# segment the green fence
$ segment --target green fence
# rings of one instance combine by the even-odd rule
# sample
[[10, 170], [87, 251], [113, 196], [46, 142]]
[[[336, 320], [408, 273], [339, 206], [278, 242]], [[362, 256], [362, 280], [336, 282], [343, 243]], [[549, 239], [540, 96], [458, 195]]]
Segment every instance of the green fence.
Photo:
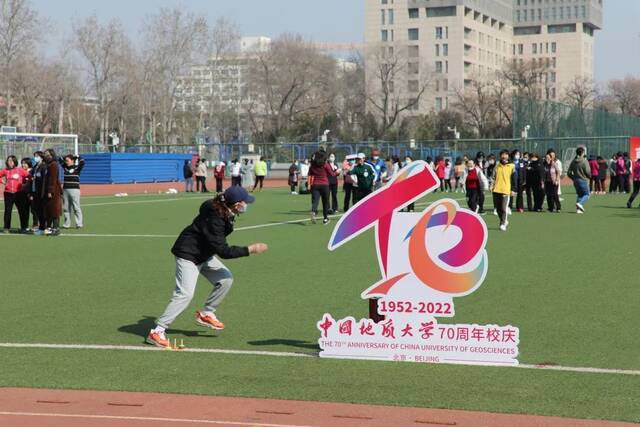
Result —
[[556, 102], [549, 101], [545, 102], [528, 98], [514, 97], [513, 108], [513, 135], [518, 138], [525, 127], [529, 125], [528, 136], [537, 138], [594, 137], [609, 137], [613, 135], [640, 135], [640, 118], [636, 117], [613, 113], [601, 110], [583, 109]]

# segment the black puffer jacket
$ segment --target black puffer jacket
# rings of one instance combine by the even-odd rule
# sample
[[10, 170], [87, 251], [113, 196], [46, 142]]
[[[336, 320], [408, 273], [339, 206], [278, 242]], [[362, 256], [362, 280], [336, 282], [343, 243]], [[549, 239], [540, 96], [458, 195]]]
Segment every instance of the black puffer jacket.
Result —
[[223, 259], [229, 259], [249, 256], [248, 247], [234, 246], [227, 245], [226, 237], [233, 232], [234, 215], [222, 216], [214, 209], [214, 200], [208, 200], [201, 205], [198, 216], [193, 220], [192, 224], [185, 228], [178, 237], [171, 251], [175, 256], [200, 264], [215, 255]]

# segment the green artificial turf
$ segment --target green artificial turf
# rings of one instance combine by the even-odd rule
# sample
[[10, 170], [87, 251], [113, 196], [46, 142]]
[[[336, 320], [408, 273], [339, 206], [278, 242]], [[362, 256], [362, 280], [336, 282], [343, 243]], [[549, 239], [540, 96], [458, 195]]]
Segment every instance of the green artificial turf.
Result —
[[[521, 369], [238, 355], [82, 350], [0, 348], [0, 386], [20, 386], [154, 391], [337, 401], [451, 408], [634, 421], [640, 421], [640, 376], [529, 370]], [[568, 366], [640, 370], [640, 336], [637, 332], [640, 302], [637, 271], [640, 209], [627, 210], [624, 195], [592, 196], [584, 216], [574, 214], [572, 190], [565, 189], [563, 214], [513, 214], [508, 233], [497, 231], [497, 217], [487, 214], [489, 270], [485, 283], [473, 295], [455, 299], [456, 323], [509, 324], [520, 327], [520, 363], [547, 363]], [[169, 250], [178, 232], [191, 221], [203, 198], [198, 195], [151, 195], [124, 198], [84, 197], [85, 229], [66, 233], [152, 235], [169, 237], [74, 237], [1, 236], [3, 279], [0, 283], [1, 342], [87, 344], [142, 345], [146, 333], [168, 302], [174, 283], [174, 261]], [[193, 311], [199, 308], [211, 287], [202, 278], [191, 306], [172, 326], [168, 336], [184, 340], [189, 347], [314, 353], [318, 350], [316, 323], [326, 311], [336, 316], [365, 317], [367, 304], [359, 298], [360, 292], [380, 278], [371, 231], [330, 253], [326, 248], [332, 227], [307, 222], [236, 231], [229, 240], [234, 243], [267, 242], [271, 249], [264, 255], [223, 262], [234, 272], [234, 287], [218, 313], [228, 328], [220, 334], [201, 329], [193, 323]], [[264, 191], [236, 225], [241, 227], [307, 218], [309, 196], [291, 196], [285, 188]]]

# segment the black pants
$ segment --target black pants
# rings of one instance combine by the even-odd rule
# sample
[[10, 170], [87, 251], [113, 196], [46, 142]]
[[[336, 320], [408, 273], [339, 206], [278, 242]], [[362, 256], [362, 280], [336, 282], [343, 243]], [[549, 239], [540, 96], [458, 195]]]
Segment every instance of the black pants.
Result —
[[242, 184], [242, 177], [240, 176], [232, 176], [231, 181], [232, 179], [232, 186], [241, 186]]
[[497, 193], [493, 193], [493, 199], [494, 207], [498, 214], [500, 221], [500, 225], [505, 224], [507, 219], [507, 209], [509, 196], [503, 194]]
[[44, 230], [46, 227], [46, 220], [44, 212], [45, 206], [46, 201], [36, 196], [35, 195], [31, 203], [32, 210], [37, 218], [38, 226], [39, 230]]
[[319, 200], [322, 199], [323, 218], [328, 218], [329, 202], [329, 185], [314, 185], [311, 187], [312, 201], [312, 212], [317, 214]]
[[558, 192], [558, 185], [553, 184], [553, 182], [545, 182], [545, 194], [546, 192], [548, 210], [552, 212], [555, 211], [559, 211], [561, 208]]
[[541, 183], [536, 183], [528, 187], [533, 195], [533, 211], [541, 211], [543, 206], [545, 196], [545, 192], [543, 188]]
[[296, 192], [297, 188], [297, 183], [291, 183], [290, 185], [291, 193]]
[[509, 201], [509, 208], [513, 210], [514, 200], [515, 198], [515, 205], [517, 210], [523, 210], [524, 208], [523, 193], [524, 189], [523, 186], [519, 185], [516, 188], [515, 193], [516, 191], [516, 195], [515, 197], [511, 197]]
[[329, 186], [331, 198], [331, 211], [335, 213], [336, 212], [338, 211], [338, 196], [337, 198], [338, 190], [338, 186], [337, 182], [334, 184], [330, 184]]
[[356, 198], [356, 192], [357, 188], [356, 188], [351, 184], [345, 183], [343, 187], [344, 195], [343, 208], [345, 212], [349, 209], [350, 205], [357, 203]]
[[219, 193], [223, 192], [223, 178], [220, 178], [216, 177], [216, 192]]
[[483, 190], [479, 189], [478, 192], [478, 205], [479, 213], [484, 213], [484, 209], [485, 195]]
[[615, 175], [612, 175], [610, 176], [609, 193], [613, 193], [620, 189], [618, 189], [618, 186], [619, 178]]
[[477, 188], [467, 188], [466, 190], [467, 202], [469, 209], [473, 211], [474, 212], [476, 212], [478, 208], [478, 201], [480, 190]]
[[14, 203], [18, 211], [20, 220], [20, 228], [23, 230], [28, 228], [29, 212], [29, 202], [26, 193], [23, 192], [13, 193], [4, 192], [4, 229], [11, 229], [12, 212]]
[[366, 189], [358, 187], [356, 190], [356, 202], [358, 202], [363, 199], [367, 196], [372, 193], [372, 189]]
[[628, 201], [628, 204], [632, 204], [633, 202], [640, 192], [640, 181], [635, 181], [634, 179], [633, 184], [633, 191]]
[[258, 186], [259, 185], [260, 190], [262, 190], [265, 176], [260, 176], [256, 175], [253, 190], [255, 190]]
[[197, 176], [196, 185], [196, 190], [204, 193], [208, 192], [208, 190], [206, 186], [206, 177], [204, 176]]

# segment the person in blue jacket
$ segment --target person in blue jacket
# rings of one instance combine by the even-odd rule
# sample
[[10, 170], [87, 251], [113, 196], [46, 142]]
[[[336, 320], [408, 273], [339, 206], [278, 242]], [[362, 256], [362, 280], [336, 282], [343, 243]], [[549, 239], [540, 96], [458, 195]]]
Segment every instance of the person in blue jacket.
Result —
[[372, 150], [370, 159], [367, 162], [373, 166], [375, 170], [374, 188], [375, 190], [379, 189], [382, 185], [382, 179], [386, 176], [387, 170], [386, 164], [384, 160], [380, 158], [380, 153], [379, 149], [375, 148]]

